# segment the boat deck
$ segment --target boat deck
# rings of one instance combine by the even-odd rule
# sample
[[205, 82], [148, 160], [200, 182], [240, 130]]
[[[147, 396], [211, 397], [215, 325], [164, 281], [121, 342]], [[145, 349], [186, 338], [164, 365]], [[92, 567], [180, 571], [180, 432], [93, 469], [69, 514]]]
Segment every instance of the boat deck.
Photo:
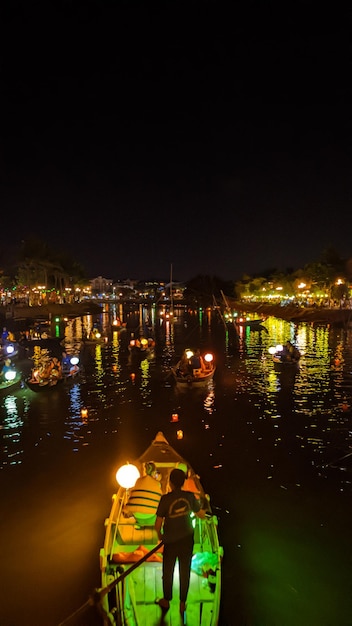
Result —
[[[137, 567], [122, 581], [116, 585], [123, 585], [124, 605], [124, 615], [116, 623], [126, 625], [150, 626], [161, 624], [168, 626], [178, 626], [184, 623], [190, 626], [211, 626], [214, 622], [213, 611], [217, 612], [219, 599], [210, 586], [207, 578], [191, 570], [190, 585], [187, 600], [187, 609], [183, 621], [179, 609], [179, 589], [178, 568], [177, 564], [174, 575], [173, 598], [170, 604], [170, 609], [165, 612], [156, 604], [156, 600], [163, 598], [162, 583], [162, 558], [156, 553], [154, 557], [157, 561], [144, 563]], [[158, 538], [154, 527], [137, 527], [129, 517], [115, 527], [116, 535], [112, 552], [113, 556], [109, 565], [109, 573], [105, 583], [110, 584], [120, 576], [122, 566], [124, 571], [128, 570], [133, 564], [133, 559], [129, 559], [129, 553], [136, 553], [136, 560], [145, 554], [142, 550], [148, 551], [158, 544]], [[200, 535], [204, 535], [201, 521], [195, 527], [195, 536], [194, 555], [200, 552]], [[220, 572], [217, 571], [217, 584], [220, 584]]]
[[[168, 611], [163, 611], [154, 601], [163, 597], [162, 588], [162, 563], [155, 562], [147, 566], [141, 565], [131, 572], [121, 584], [125, 584], [125, 620], [122, 624], [138, 624], [138, 626], [154, 626], [158, 625], [177, 626], [184, 624], [188, 626], [205, 626], [213, 624], [214, 595], [210, 590], [207, 580], [192, 571], [184, 621], [179, 611], [179, 595], [178, 574], [176, 565], [172, 600]], [[111, 575], [110, 583], [115, 577]], [[143, 612], [139, 609], [143, 604]], [[116, 577], [119, 575], [117, 571]]]

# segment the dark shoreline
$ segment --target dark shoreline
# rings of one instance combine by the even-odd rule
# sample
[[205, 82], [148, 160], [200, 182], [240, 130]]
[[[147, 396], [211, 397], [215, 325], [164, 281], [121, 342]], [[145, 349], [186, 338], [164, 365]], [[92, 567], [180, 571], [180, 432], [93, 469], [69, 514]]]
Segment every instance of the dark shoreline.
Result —
[[[227, 297], [228, 304], [234, 310], [249, 313], [255, 313], [264, 318], [271, 316], [283, 319], [287, 321], [296, 322], [305, 321], [319, 324], [330, 324], [334, 325], [347, 326], [352, 323], [352, 309], [348, 308], [337, 308], [315, 307], [282, 306], [279, 304], [273, 304], [253, 302], [248, 303], [232, 300]], [[0, 318], [3, 324], [11, 328], [11, 324], [21, 320], [42, 319], [50, 320], [52, 316], [58, 316], [79, 317], [88, 314], [95, 314], [99, 315], [102, 311], [100, 304], [90, 301], [71, 304], [50, 304], [39, 306], [28, 306], [10, 305], [1, 311]]]
[[283, 319], [287, 321], [295, 322], [299, 322], [303, 321], [315, 323], [347, 326], [352, 323], [352, 309], [348, 308], [340, 308], [310, 307], [286, 306], [256, 303], [258, 302], [245, 303], [234, 301], [228, 301], [232, 309], [248, 313], [256, 313], [264, 318], [271, 316]]

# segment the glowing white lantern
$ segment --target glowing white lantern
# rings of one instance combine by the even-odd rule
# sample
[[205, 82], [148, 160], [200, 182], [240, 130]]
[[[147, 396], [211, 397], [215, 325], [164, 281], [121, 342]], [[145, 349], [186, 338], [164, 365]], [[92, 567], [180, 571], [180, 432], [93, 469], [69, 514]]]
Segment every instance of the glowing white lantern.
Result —
[[116, 474], [116, 479], [119, 485], [126, 489], [133, 487], [135, 485], [136, 481], [140, 476], [140, 473], [138, 469], [135, 465], [127, 463], [127, 464], [120, 467]]
[[71, 357], [70, 361], [71, 365], [76, 366], [74, 365], [78, 365], [79, 361], [79, 358], [76, 356], [72, 356], [74, 357]]
[[6, 351], [8, 355], [9, 353], [9, 355], [14, 353], [14, 346], [10, 344], [6, 346]]
[[204, 359], [207, 363], [211, 363], [213, 360], [213, 355], [211, 353], [207, 353], [206, 355], [205, 353]]
[[274, 355], [276, 352], [276, 348], [272, 346], [272, 347], [269, 348], [268, 351], [271, 355]]
[[14, 370], [7, 370], [9, 371], [5, 372], [5, 379], [9, 382], [15, 379], [16, 375], [16, 371]]

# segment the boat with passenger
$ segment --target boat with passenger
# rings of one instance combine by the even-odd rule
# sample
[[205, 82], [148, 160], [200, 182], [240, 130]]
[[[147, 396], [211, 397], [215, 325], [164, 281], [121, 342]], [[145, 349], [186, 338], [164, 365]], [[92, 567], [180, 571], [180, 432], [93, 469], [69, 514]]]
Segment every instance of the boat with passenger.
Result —
[[0, 374], [0, 396], [4, 396], [11, 391], [12, 392], [21, 387], [22, 383], [22, 374], [17, 370], [13, 364], [10, 359], [5, 359], [5, 361]]
[[289, 340], [283, 345], [279, 344], [274, 347], [269, 347], [269, 352], [272, 356], [274, 367], [277, 371], [284, 371], [288, 369], [292, 370], [296, 370], [299, 368], [299, 364], [301, 356], [299, 349], [293, 344]]
[[209, 352], [205, 352], [203, 356], [198, 348], [194, 351], [187, 348], [184, 352], [181, 358], [176, 364], [177, 365], [171, 367], [171, 372], [178, 388], [183, 388], [181, 389], [206, 387], [211, 380], [213, 379], [216, 369], [214, 362], [214, 355]]
[[[210, 499], [204, 490], [199, 477], [190, 465], [169, 443], [160, 430], [149, 447], [133, 464], [126, 464], [118, 469], [116, 476], [119, 486], [112, 499], [112, 506], [109, 516], [105, 521], [105, 536], [104, 545], [100, 552], [101, 583], [102, 587], [99, 591], [98, 605], [108, 624], [119, 626], [136, 626], [158, 624], [174, 626], [185, 623], [189, 626], [217, 626], [219, 618], [221, 589], [221, 569], [223, 550], [219, 543], [218, 528], [218, 520], [211, 510]], [[135, 518], [125, 514], [131, 491], [147, 463], [153, 463], [157, 471], [162, 494], [168, 493], [170, 472], [175, 468], [184, 470], [188, 479], [194, 487], [193, 491], [200, 500], [202, 509], [207, 510], [204, 518], [193, 515], [194, 543], [189, 589], [183, 623], [180, 612], [179, 597], [179, 575], [177, 566], [174, 573], [174, 593], [168, 611], [163, 611], [157, 601], [157, 597], [162, 598], [162, 574], [163, 544], [159, 539], [154, 525], [137, 523]], [[186, 490], [191, 490], [190, 486], [185, 486]]]

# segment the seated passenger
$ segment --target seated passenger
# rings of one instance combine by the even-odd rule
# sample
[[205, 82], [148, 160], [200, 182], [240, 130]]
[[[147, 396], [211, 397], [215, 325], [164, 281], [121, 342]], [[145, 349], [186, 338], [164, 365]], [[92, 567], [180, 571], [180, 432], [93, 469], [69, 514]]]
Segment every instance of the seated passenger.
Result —
[[162, 492], [161, 485], [159, 481], [155, 478], [156, 470], [155, 464], [151, 462], [145, 463], [145, 475], [138, 478], [134, 486], [131, 490], [129, 498], [126, 504], [125, 514], [129, 515], [133, 515], [137, 523], [141, 526], [154, 526], [156, 519], [156, 512]]
[[283, 348], [282, 355], [282, 360], [285, 361], [294, 362], [298, 362], [300, 358], [301, 355], [298, 349], [289, 341], [287, 341], [284, 346]]
[[9, 358], [6, 358], [3, 365], [0, 376], [0, 381], [2, 382], [6, 381], [6, 379], [5, 374], [13, 368], [11, 361]]
[[181, 469], [185, 474], [186, 477], [184, 483], [182, 487], [182, 490], [189, 491], [193, 493], [198, 500], [200, 499], [200, 491], [192, 475], [192, 473], [185, 463], [181, 462], [177, 464], [177, 469]]

